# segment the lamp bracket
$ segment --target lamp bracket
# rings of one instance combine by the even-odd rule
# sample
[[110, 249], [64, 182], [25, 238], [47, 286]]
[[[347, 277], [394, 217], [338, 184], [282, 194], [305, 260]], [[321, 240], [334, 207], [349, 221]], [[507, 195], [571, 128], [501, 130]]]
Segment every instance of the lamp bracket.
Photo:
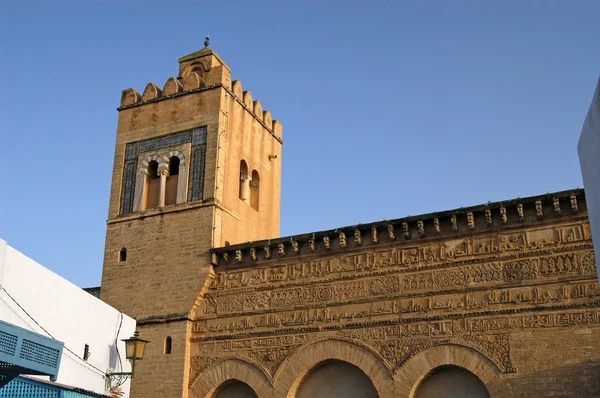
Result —
[[128, 379], [132, 378], [132, 372], [117, 372], [113, 373], [106, 373], [106, 377], [107, 385], [109, 391], [113, 391], [125, 383]]

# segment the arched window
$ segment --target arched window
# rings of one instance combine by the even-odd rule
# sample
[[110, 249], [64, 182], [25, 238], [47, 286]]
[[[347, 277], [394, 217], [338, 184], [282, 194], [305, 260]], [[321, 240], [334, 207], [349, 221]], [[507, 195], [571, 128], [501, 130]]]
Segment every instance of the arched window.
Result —
[[349, 363], [337, 360], [326, 361], [318, 365], [307, 374], [299, 386], [295, 398], [325, 398], [334, 397], [357, 398], [377, 398], [378, 394], [370, 378], [359, 368]]
[[435, 369], [427, 375], [417, 389], [415, 394], [415, 398], [456, 398], [461, 397], [484, 398], [489, 398], [490, 394], [481, 380], [474, 374], [463, 368], [455, 366], [443, 366]]
[[257, 394], [254, 391], [250, 386], [245, 383], [238, 380], [229, 380], [221, 385], [216, 391], [212, 398], [258, 398]]
[[165, 340], [164, 349], [164, 354], [171, 354], [172, 348], [172, 338], [169, 336], [167, 336]]
[[125, 248], [121, 248], [119, 251], [118, 257], [118, 261], [121, 262], [125, 262], [127, 259], [127, 249]]
[[160, 191], [160, 178], [158, 172], [158, 162], [154, 160], [148, 163], [145, 183], [146, 185], [145, 194], [144, 202], [143, 200], [144, 205], [142, 209], [144, 210], [158, 207], [159, 203]]
[[240, 165], [239, 188], [239, 198], [246, 203], [249, 204], [250, 197], [249, 186], [249, 181], [250, 183], [248, 168], [247, 163], [243, 160], [241, 160]]
[[259, 173], [254, 169], [252, 172], [250, 183], [250, 203], [251, 207], [258, 211], [259, 209], [260, 183]]
[[166, 180], [165, 201], [165, 205], [172, 205], [177, 203], [177, 192], [179, 177], [179, 173], [180, 159], [176, 156], [172, 156], [169, 160], [168, 168], [169, 174]]

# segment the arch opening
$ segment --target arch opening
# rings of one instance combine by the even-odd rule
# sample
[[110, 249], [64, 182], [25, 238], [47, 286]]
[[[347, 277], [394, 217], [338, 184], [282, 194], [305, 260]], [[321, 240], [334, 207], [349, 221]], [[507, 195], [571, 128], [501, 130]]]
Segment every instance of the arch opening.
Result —
[[358, 367], [347, 362], [339, 360], [331, 360], [322, 362], [309, 371], [301, 382], [295, 394], [295, 398], [324, 398], [335, 397], [358, 398], [378, 398], [378, 393], [371, 379]]
[[172, 340], [171, 336], [167, 336], [165, 340], [164, 349], [164, 354], [168, 355], [171, 354], [172, 350]]
[[246, 203], [249, 203], [249, 185], [250, 181], [249, 176], [247, 163], [243, 160], [241, 160], [240, 163], [239, 191], [239, 198]]
[[123, 262], [127, 261], [127, 249], [125, 248], [121, 248], [119, 251], [118, 256], [118, 260], [119, 262]]
[[260, 183], [260, 179], [259, 174], [256, 170], [252, 170], [251, 179], [249, 184], [250, 186], [250, 204], [253, 209], [257, 211], [259, 210]]
[[241, 381], [237, 380], [229, 380], [224, 383], [219, 387], [217, 389], [211, 398], [258, 398], [258, 396], [252, 388], [247, 384]]
[[169, 173], [166, 179], [165, 200], [165, 205], [173, 205], [177, 203], [177, 194], [179, 177], [180, 159], [176, 156], [172, 156], [169, 160], [168, 169]]
[[485, 385], [477, 376], [466, 369], [458, 366], [441, 366], [432, 370], [423, 380], [419, 385], [415, 393], [414, 398], [490, 398], [490, 395]]
[[154, 160], [148, 163], [145, 183], [146, 185], [144, 202], [143, 210], [148, 209], [156, 208], [159, 204], [160, 190], [160, 178], [158, 172], [158, 162]]

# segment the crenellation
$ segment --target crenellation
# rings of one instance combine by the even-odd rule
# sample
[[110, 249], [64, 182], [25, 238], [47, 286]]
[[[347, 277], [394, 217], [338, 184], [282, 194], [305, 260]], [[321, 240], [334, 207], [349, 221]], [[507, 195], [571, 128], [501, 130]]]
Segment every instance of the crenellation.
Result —
[[263, 114], [262, 119], [265, 125], [269, 126], [272, 130], [272, 116], [270, 111], [268, 110], [264, 111], [263, 110]]
[[174, 77], [170, 77], [165, 84], [163, 88], [162, 93], [164, 97], [169, 97], [173, 95], [177, 94], [183, 91], [183, 85]]
[[122, 91], [121, 100], [120, 102], [121, 106], [127, 106], [139, 103], [142, 99], [140, 94], [135, 89], [131, 88]]
[[243, 95], [243, 91], [241, 82], [237, 80], [233, 80], [235, 81], [232, 81], [232, 91], [234, 96], [241, 99]]
[[142, 95], [142, 101], [148, 101], [153, 100], [162, 96], [162, 90], [157, 86], [153, 83], [152, 82], [148, 83]]
[[243, 92], [243, 96], [242, 100], [247, 109], [253, 112], [253, 102], [252, 95], [250, 90], [247, 90]]
[[259, 120], [263, 121], [263, 114], [262, 105], [260, 101], [258, 100], [254, 100], [253, 103], [253, 110], [255, 117]]
[[206, 86], [203, 79], [201, 77], [197, 72], [192, 72], [183, 78], [183, 90], [185, 91], [189, 91], [201, 88]]
[[281, 122], [277, 120], [273, 120], [272, 125], [272, 130], [273, 134], [277, 137], [282, 138], [282, 126]]

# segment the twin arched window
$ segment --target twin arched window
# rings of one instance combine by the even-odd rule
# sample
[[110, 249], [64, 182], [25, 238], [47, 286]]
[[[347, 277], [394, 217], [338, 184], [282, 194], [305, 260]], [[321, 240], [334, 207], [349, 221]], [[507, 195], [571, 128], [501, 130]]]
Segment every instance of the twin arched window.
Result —
[[172, 205], [185, 202], [187, 185], [187, 170], [185, 166], [185, 159], [183, 155], [180, 151], [171, 151], [166, 156], [152, 155], [148, 156], [143, 162], [139, 173], [140, 175], [136, 183], [134, 206], [135, 211], [143, 210]]
[[240, 167], [239, 198], [247, 204], [251, 206], [254, 210], [259, 211], [260, 182], [260, 177], [258, 172], [254, 169], [250, 174], [249, 171], [248, 166], [245, 160], [241, 160]]

